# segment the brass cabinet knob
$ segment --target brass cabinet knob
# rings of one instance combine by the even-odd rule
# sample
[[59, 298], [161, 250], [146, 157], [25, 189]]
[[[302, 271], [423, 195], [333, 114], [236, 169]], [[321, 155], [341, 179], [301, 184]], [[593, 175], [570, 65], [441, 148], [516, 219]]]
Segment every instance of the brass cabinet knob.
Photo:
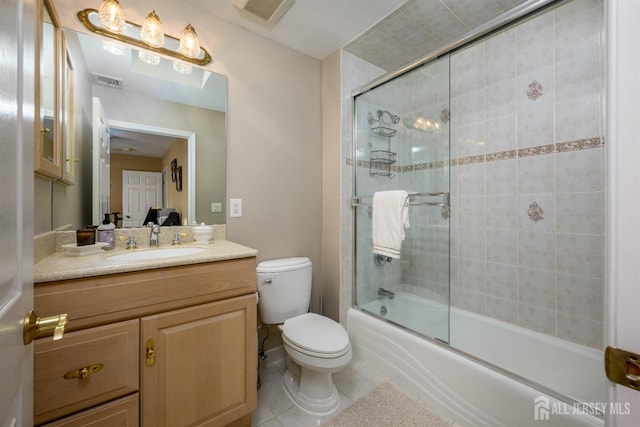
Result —
[[62, 338], [64, 333], [65, 328], [68, 323], [68, 314], [62, 314], [54, 316], [42, 318], [38, 317], [32, 310], [25, 317], [23, 327], [23, 341], [25, 345], [29, 344], [32, 342], [36, 335], [42, 332], [53, 330], [54, 331], [53, 340], [58, 340]]
[[40, 130], [40, 132], [45, 134], [50, 132], [50, 128], [44, 128]]
[[156, 355], [154, 347], [154, 341], [153, 339], [149, 339], [146, 343], [145, 361], [147, 366], [153, 366], [153, 365], [155, 361], [155, 355]]

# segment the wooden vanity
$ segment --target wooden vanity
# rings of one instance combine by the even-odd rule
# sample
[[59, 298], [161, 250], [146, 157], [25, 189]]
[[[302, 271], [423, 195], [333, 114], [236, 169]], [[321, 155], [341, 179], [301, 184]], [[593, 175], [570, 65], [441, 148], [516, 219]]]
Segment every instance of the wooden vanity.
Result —
[[156, 427], [250, 425], [250, 414], [257, 406], [256, 289], [255, 252], [244, 257], [142, 270], [121, 272], [37, 283], [34, 289], [35, 310], [40, 317], [68, 313], [69, 321], [63, 339], [56, 341], [47, 335], [36, 340], [34, 351], [34, 424], [51, 426], [140, 426]]

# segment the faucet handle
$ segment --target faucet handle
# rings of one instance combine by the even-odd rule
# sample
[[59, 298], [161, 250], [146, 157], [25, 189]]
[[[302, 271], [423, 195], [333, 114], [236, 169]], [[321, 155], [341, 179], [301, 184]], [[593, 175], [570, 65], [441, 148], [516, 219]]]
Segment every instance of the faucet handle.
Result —
[[137, 246], [134, 235], [132, 234], [130, 234], [128, 238], [126, 249], [136, 249], [137, 247]]
[[187, 234], [188, 233], [184, 233], [174, 232], [172, 243], [172, 245], [180, 245], [181, 243], [181, 237], [185, 237]]

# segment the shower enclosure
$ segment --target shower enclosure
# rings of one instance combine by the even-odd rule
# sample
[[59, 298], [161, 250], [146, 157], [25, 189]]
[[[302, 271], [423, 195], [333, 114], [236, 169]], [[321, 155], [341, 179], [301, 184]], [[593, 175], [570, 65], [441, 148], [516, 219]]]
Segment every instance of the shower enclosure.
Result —
[[[365, 310], [444, 342], [449, 342], [449, 237], [450, 233], [449, 200], [449, 57], [445, 56], [421, 66], [397, 78], [358, 96], [355, 102], [355, 134], [356, 138], [355, 197], [352, 204], [355, 208], [356, 228], [356, 303]], [[383, 259], [373, 255], [371, 235], [372, 197], [374, 192], [382, 190], [406, 190], [409, 194], [409, 223], [400, 259]], [[429, 312], [400, 319], [397, 312], [387, 310], [388, 304], [399, 301], [405, 293], [429, 299], [433, 304]]]
[[[604, 323], [604, 178], [605, 174], [603, 30], [604, 24], [603, 2], [576, 0], [556, 3], [532, 15], [398, 73], [358, 91], [353, 97], [354, 114], [353, 151], [354, 270], [353, 301], [360, 311], [424, 337], [446, 343], [450, 348], [550, 395], [569, 402], [605, 402], [606, 382], [602, 367]], [[371, 199], [375, 191], [406, 190], [410, 195], [409, 223], [399, 260], [375, 257], [372, 250]]]

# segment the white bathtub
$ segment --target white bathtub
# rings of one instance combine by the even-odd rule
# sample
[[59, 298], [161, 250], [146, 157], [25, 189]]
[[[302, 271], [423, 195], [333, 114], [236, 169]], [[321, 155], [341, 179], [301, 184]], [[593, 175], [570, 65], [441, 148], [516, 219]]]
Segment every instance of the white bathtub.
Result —
[[[516, 326], [458, 309], [451, 308], [451, 346], [516, 374], [507, 375], [454, 351], [448, 346], [431, 341], [356, 309], [350, 309], [347, 316], [347, 327], [354, 350], [354, 359], [364, 361], [377, 369], [413, 396], [424, 401], [436, 411], [467, 426], [604, 426], [603, 420], [580, 411], [583, 407], [564, 402], [545, 395], [551, 413], [548, 421], [539, 421], [534, 418], [535, 401], [544, 393], [517, 379], [516, 375], [562, 394], [587, 403], [607, 402], [606, 385], [601, 352]], [[387, 313], [384, 317], [399, 324], [407, 324], [422, 334], [446, 340], [446, 320], [442, 323], [446, 307], [425, 299], [398, 292], [393, 300], [383, 299], [364, 305], [363, 309], [378, 314], [381, 306], [385, 305]], [[431, 321], [436, 325], [435, 331], [427, 329]]]

